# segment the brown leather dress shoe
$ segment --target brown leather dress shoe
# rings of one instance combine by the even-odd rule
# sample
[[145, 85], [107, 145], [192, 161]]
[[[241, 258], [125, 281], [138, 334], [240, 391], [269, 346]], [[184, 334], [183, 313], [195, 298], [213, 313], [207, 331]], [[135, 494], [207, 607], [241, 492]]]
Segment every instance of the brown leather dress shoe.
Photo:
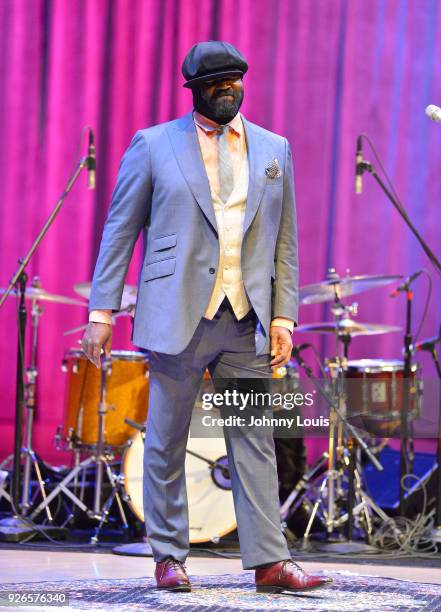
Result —
[[187, 592], [191, 591], [191, 586], [184, 564], [181, 562], [172, 558], [169, 558], [164, 561], [156, 563], [155, 576], [158, 589], [180, 592]]
[[307, 574], [291, 559], [278, 562], [266, 568], [257, 568], [255, 572], [256, 591], [259, 593], [279, 593], [285, 591], [295, 592], [315, 589], [321, 587], [326, 587], [332, 585], [332, 579], [327, 577]]

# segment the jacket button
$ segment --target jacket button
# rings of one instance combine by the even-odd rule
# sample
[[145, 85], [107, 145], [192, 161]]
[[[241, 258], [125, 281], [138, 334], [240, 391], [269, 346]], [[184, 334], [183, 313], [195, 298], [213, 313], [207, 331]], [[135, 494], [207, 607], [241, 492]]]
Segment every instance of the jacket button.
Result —
[[215, 268], [211, 267], [209, 269], [209, 273], [212, 274], [216, 273], [215, 272]]

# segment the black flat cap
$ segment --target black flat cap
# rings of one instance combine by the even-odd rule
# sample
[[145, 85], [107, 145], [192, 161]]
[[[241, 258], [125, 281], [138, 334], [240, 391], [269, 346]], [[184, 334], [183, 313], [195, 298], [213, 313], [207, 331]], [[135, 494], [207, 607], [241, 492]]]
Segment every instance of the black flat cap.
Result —
[[196, 84], [203, 81], [223, 77], [234, 76], [241, 77], [248, 69], [248, 65], [243, 55], [230, 43], [218, 41], [209, 41], [199, 43], [193, 46], [187, 54], [182, 65], [182, 72], [186, 82], [183, 87], [191, 88]]

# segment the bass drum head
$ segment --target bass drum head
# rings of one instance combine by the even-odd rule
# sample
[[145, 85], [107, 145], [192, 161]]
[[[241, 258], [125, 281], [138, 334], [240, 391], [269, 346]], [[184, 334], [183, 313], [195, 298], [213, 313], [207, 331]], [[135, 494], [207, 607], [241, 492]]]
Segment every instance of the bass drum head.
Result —
[[[233, 531], [236, 527], [236, 523], [233, 499], [228, 473], [219, 468], [211, 469], [208, 463], [203, 460], [218, 461], [222, 465], [226, 465], [226, 450], [224, 440], [219, 438], [188, 438], [185, 468], [189, 514], [189, 533], [190, 543], [216, 542], [223, 536]], [[137, 433], [132, 439], [131, 445], [125, 452], [123, 460], [124, 485], [125, 491], [130, 497], [129, 505], [139, 520], [144, 521], [142, 479], [144, 446], [142, 433]]]

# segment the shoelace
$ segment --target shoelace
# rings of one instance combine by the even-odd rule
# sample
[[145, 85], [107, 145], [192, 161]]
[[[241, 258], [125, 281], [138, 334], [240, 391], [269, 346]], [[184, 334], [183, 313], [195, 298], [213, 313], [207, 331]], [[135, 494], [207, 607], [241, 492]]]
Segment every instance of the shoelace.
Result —
[[185, 572], [186, 570], [186, 566], [181, 562], [173, 558], [171, 558], [167, 560], [167, 564], [169, 564], [175, 569], [184, 569]]
[[281, 579], [286, 572], [287, 568], [287, 566], [292, 565], [296, 568], [296, 570], [300, 572], [302, 576], [304, 573], [301, 567], [291, 559], [290, 559], [283, 561], [279, 576]]

